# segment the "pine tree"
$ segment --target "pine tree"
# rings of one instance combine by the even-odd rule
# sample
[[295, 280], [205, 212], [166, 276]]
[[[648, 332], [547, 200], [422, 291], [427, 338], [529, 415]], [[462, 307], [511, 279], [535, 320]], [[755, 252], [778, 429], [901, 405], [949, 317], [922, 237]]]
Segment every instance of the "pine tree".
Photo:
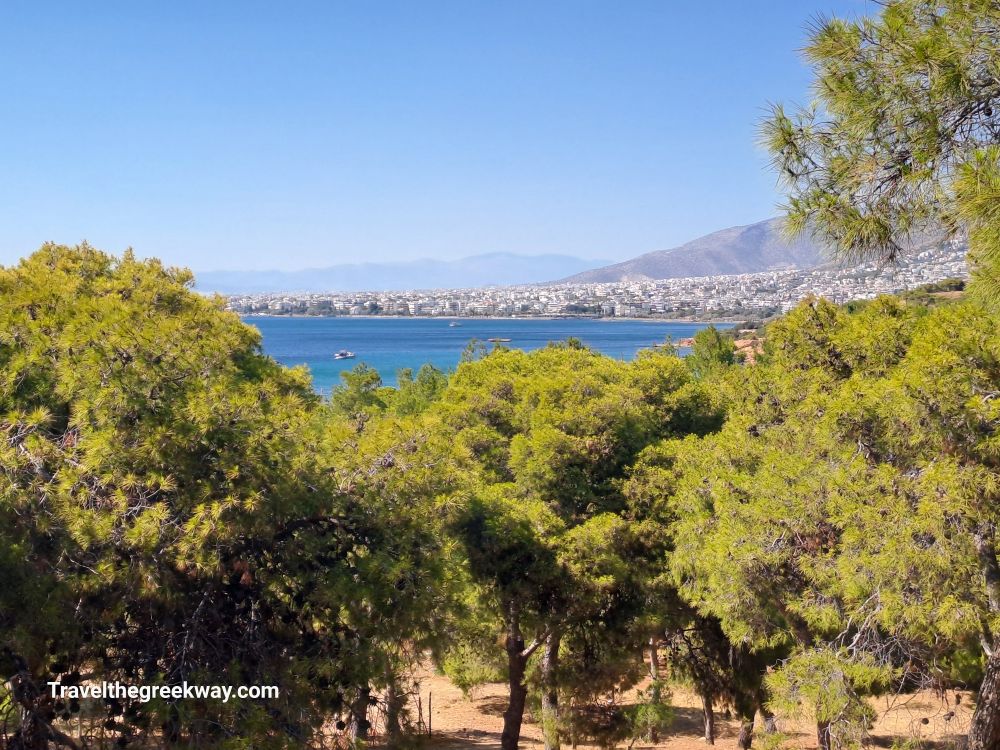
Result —
[[975, 293], [993, 305], [1000, 304], [1000, 221], [996, 209], [1000, 186], [1000, 88], [996, 85], [1000, 70], [1000, 7], [991, 0], [888, 0], [876, 17], [850, 21], [833, 18], [816, 24], [804, 53], [813, 67], [815, 100], [807, 107], [791, 113], [777, 105], [763, 127], [763, 138], [774, 156], [775, 167], [788, 189], [787, 219], [791, 231], [811, 231], [831, 241], [837, 254], [850, 259], [894, 260], [905, 250], [908, 239], [944, 229], [954, 233], [968, 232]]

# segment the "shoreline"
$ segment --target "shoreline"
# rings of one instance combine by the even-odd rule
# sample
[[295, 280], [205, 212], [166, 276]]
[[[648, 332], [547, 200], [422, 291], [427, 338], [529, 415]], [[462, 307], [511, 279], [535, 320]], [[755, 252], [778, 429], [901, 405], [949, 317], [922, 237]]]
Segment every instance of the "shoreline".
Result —
[[393, 315], [309, 315], [297, 313], [293, 314], [247, 314], [235, 313], [242, 319], [267, 318], [275, 319], [286, 318], [294, 319], [345, 320], [371, 320], [375, 319], [406, 320], [474, 321], [563, 321], [589, 321], [610, 323], [621, 322], [656, 324], [671, 323], [700, 324], [710, 325], [717, 324], [732, 325], [745, 322], [749, 319], [745, 317], [718, 318], [709, 320], [694, 318], [609, 317], [567, 316], [419, 316]]

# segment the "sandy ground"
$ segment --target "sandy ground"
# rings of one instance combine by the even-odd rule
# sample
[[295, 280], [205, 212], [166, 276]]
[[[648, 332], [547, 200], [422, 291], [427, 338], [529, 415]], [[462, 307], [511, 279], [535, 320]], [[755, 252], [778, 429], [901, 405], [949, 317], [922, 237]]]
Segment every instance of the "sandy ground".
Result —
[[[499, 747], [503, 712], [506, 703], [505, 684], [490, 684], [478, 689], [469, 700], [444, 677], [425, 669], [418, 675], [420, 696], [414, 696], [410, 709], [415, 721], [421, 714], [426, 722], [430, 702], [431, 745], [463, 750]], [[921, 739], [929, 747], [949, 748], [955, 746], [968, 729], [972, 706], [968, 694], [958, 695], [950, 692], [944, 696], [926, 693], [900, 695], [872, 700], [880, 719], [872, 730], [869, 744], [878, 747], [891, 747], [896, 740]], [[676, 717], [670, 732], [655, 746], [645, 742], [635, 742], [634, 750], [649, 750], [654, 747], [669, 750], [702, 750], [707, 746], [702, 737], [703, 727], [699, 699], [689, 692], [675, 689], [671, 701]], [[808, 717], [797, 720], [778, 717], [778, 729], [789, 738], [785, 744], [789, 748], [816, 748], [815, 734]], [[716, 715], [717, 748], [735, 748], [739, 723]], [[540, 727], [528, 713], [522, 729], [521, 747], [527, 750], [542, 750]], [[624, 700], [634, 700], [635, 692], [631, 691]]]

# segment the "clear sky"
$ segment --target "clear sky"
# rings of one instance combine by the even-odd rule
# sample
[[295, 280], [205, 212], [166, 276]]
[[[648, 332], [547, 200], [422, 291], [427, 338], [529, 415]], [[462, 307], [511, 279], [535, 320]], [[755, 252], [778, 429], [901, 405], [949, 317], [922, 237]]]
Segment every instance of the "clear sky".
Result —
[[343, 262], [458, 257], [488, 252], [558, 253], [617, 260], [675, 245], [707, 232], [772, 216], [779, 197], [764, 154], [754, 140], [768, 101], [807, 101], [809, 74], [799, 54], [809, 22], [818, 15], [875, 13], [872, 0], [534, 0], [276, 1], [65, 2], [6, 0], [0, 8], [0, 263], [10, 263], [47, 240], [90, 243], [116, 253], [127, 247], [199, 270], [299, 268]]

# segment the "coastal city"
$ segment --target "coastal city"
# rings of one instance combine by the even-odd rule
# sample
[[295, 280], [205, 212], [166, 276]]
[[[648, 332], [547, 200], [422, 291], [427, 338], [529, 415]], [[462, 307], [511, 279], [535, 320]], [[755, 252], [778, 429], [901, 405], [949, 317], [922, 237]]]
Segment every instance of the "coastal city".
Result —
[[788, 269], [746, 274], [653, 280], [641, 279], [589, 284], [542, 284], [466, 289], [308, 293], [263, 293], [228, 296], [226, 308], [243, 315], [489, 317], [548, 317], [571, 316], [716, 320], [727, 319], [764, 319], [788, 310], [807, 296], [819, 296], [840, 303], [895, 293], [951, 278], [965, 278], [968, 274], [964, 242], [957, 240], [926, 246], [886, 268], [873, 263], [842, 267], [831, 264], [807, 270]]

